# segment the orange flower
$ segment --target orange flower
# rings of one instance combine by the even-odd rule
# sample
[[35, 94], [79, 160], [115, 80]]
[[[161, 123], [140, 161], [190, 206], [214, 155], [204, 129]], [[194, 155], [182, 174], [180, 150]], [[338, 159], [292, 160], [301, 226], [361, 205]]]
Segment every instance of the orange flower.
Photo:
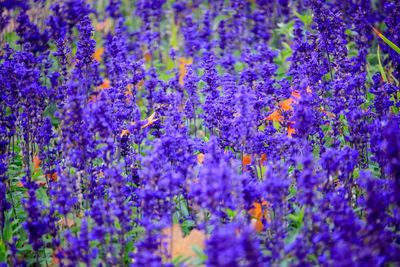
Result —
[[110, 80], [106, 79], [104, 79], [102, 84], [97, 88], [102, 89], [109, 89], [110, 87]]
[[96, 102], [97, 100], [98, 95], [94, 93], [90, 95], [88, 101], [91, 102]]
[[46, 177], [50, 180], [54, 182], [58, 180], [58, 177], [56, 172], [51, 173], [47, 174], [46, 173]]
[[73, 220], [69, 218], [62, 218], [57, 221], [57, 225], [60, 226], [70, 228], [76, 224], [77, 223]]
[[292, 91], [291, 96], [291, 97], [299, 99], [301, 98], [299, 91], [296, 90]]
[[97, 61], [97, 62], [101, 62], [103, 53], [104, 53], [104, 48], [102, 47], [98, 48], [97, 48], [93, 54], [93, 59]]
[[33, 158], [33, 168], [34, 172], [38, 171], [40, 167], [41, 163], [41, 161], [37, 155], [36, 154]]
[[144, 58], [146, 63], [148, 63], [152, 60], [152, 56], [150, 52], [149, 51], [145, 51], [147, 52], [144, 52]]
[[110, 31], [112, 27], [113, 21], [111, 18], [107, 18], [105, 21], [94, 23], [94, 27], [97, 32], [101, 32], [106, 34]]
[[275, 110], [277, 111], [272, 112], [270, 115], [265, 118], [267, 120], [277, 122], [281, 122], [283, 119], [280, 112], [278, 111], [280, 110]]
[[244, 153], [242, 162], [244, 166], [252, 164], [251, 163], [251, 155], [245, 154]]
[[132, 88], [133, 90], [133, 84], [128, 84], [126, 87], [126, 91], [124, 93], [126, 97], [133, 97], [133, 93]]
[[60, 259], [58, 255], [58, 254], [62, 252], [62, 248], [61, 247], [57, 247], [53, 252], [53, 254], [51, 256], [51, 261], [50, 266], [59, 266], [60, 264]]
[[142, 87], [144, 84], [144, 79], [140, 80], [138, 84], [137, 83], [138, 88]]
[[295, 101], [291, 98], [289, 98], [280, 102], [280, 106], [284, 111], [288, 111], [293, 109], [292, 106], [292, 105], [294, 102]]
[[197, 162], [198, 164], [202, 164], [204, 161], [205, 155], [203, 153], [199, 153], [198, 155], [197, 153]]
[[[159, 120], [158, 119], [154, 119], [156, 112], [152, 112], [154, 113], [152, 114], [146, 119], [146, 123], [140, 127], [143, 129], [150, 126], [155, 122]], [[130, 131], [127, 129], [123, 129], [120, 134], [120, 137], [122, 137], [130, 134]], [[136, 122], [131, 122], [131, 125], [135, 125]]]
[[121, 131], [120, 137], [122, 137], [130, 134], [129, 130], [125, 129]]
[[330, 118], [334, 118], [337, 116], [335, 114], [329, 111], [326, 111], [323, 107], [321, 108], [320, 109], [321, 113], [322, 112]]
[[251, 155], [245, 154], [244, 153], [242, 160], [242, 165], [243, 171], [246, 171], [247, 170], [247, 166], [251, 164]]
[[184, 79], [187, 72], [186, 66], [192, 64], [193, 62], [192, 58], [179, 58], [179, 83], [182, 87], [184, 84]]
[[[284, 111], [288, 111], [293, 109], [292, 105], [296, 103], [301, 97], [300, 92], [296, 90], [293, 90], [291, 94], [291, 97], [287, 99], [280, 102], [280, 106]], [[311, 93], [311, 90], [308, 86], [307, 88], [307, 92], [310, 93]]]
[[294, 135], [296, 131], [295, 130], [290, 123], [287, 128], [288, 134], [286, 134], [290, 137], [292, 137], [293, 133]]
[[249, 210], [249, 213], [252, 218], [252, 224], [256, 231], [257, 232], [261, 232], [263, 229], [264, 224], [263, 226], [262, 220], [264, 219], [268, 221], [270, 221], [270, 217], [268, 211], [268, 207], [269, 205], [267, 201], [262, 201], [261, 203], [259, 202], [254, 202], [253, 204], [253, 208]]
[[260, 161], [262, 165], [267, 159], [267, 157], [265, 153], [261, 154]]
[[[35, 181], [36, 184], [40, 187], [46, 187], [47, 185], [45, 181]], [[25, 187], [25, 184], [20, 181], [19, 180], [16, 184], [16, 186], [21, 188]]]
[[147, 119], [147, 123], [141, 127], [142, 129], [150, 126], [159, 119], [154, 119], [154, 118], [156, 114], [154, 111], [153, 114], [150, 115]]
[[144, 86], [145, 80], [143, 79], [139, 81], [136, 85], [136, 90], [139, 91], [144, 89]]

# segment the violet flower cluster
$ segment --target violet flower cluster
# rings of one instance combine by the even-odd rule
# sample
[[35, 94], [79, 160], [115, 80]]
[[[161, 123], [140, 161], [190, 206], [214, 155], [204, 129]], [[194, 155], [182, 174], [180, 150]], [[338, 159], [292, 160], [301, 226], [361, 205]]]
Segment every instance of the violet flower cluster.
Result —
[[0, 5], [0, 266], [351, 266], [400, 266], [400, 38], [400, 6], [398, 1], [244, 0], [140, 0], [136, 1], [34, 0], [4, 0]]

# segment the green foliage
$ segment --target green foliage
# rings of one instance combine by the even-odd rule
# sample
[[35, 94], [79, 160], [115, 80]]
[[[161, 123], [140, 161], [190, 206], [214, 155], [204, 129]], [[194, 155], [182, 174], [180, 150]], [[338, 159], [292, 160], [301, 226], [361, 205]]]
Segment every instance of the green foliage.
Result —
[[313, 19], [312, 14], [308, 13], [304, 13], [302, 14], [298, 13], [296, 10], [294, 12], [295, 16], [301, 20], [306, 27], [310, 27], [313, 21]]
[[278, 56], [274, 58], [274, 62], [279, 66], [276, 73], [279, 79], [280, 78], [284, 78], [287, 74], [288, 69], [289, 69], [290, 64], [288, 61], [288, 57], [289, 59], [292, 55], [292, 49], [288, 43], [284, 42], [282, 42], [283, 47], [279, 52]]
[[382, 65], [380, 57], [380, 47], [378, 44], [377, 49], [377, 55], [379, 70], [381, 74], [383, 80], [386, 82], [388, 81], [387, 77]]
[[380, 38], [391, 48], [399, 54], [400, 54], [400, 48], [395, 44], [387, 38], [381, 33], [376, 29], [373, 27], [372, 27], [374, 31], [377, 35]]

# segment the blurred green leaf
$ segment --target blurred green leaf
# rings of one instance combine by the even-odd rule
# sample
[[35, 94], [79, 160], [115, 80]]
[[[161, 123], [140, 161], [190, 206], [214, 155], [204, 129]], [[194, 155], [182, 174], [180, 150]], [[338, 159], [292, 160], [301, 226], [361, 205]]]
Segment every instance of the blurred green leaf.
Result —
[[301, 14], [296, 11], [294, 11], [294, 15], [300, 19], [304, 24], [307, 28], [308, 27], [312, 24], [313, 19], [312, 14], [307, 13]]
[[36, 194], [38, 198], [43, 204], [47, 206], [48, 204], [49, 206], [49, 199], [46, 189], [42, 187], [41, 187], [37, 189]]
[[232, 219], [236, 216], [237, 212], [234, 210], [228, 208], [226, 209], [225, 210], [225, 211], [230, 219]]
[[190, 259], [189, 257], [179, 256], [175, 257], [172, 261], [172, 264], [175, 266], [179, 267], [180, 266], [185, 266], [184, 264]]
[[399, 54], [400, 54], [400, 48], [387, 38], [374, 27], [372, 26], [373, 31], [375, 32], [378, 37], [379, 37], [388, 45], [395, 51]]
[[171, 33], [169, 43], [170, 41], [170, 46], [175, 49], [177, 49], [179, 44], [178, 41], [178, 36], [179, 28], [177, 24], [175, 22], [175, 18], [173, 14], [171, 20], [170, 24], [171, 28]]
[[243, 71], [244, 67], [245, 69], [246, 64], [242, 62], [236, 62], [234, 66], [235, 70], [235, 71], [239, 72]]
[[216, 31], [218, 29], [219, 25], [222, 21], [230, 19], [235, 12], [235, 11], [232, 10], [230, 11], [223, 12], [226, 14], [221, 14], [215, 17], [214, 22], [213, 20], [212, 27], [213, 31]]
[[379, 70], [381, 74], [382, 78], [386, 83], [387, 81], [387, 77], [382, 65], [380, 57], [380, 47], [378, 44], [377, 49], [377, 54], [378, 62]]
[[303, 224], [304, 214], [304, 212], [305, 210], [303, 206], [302, 208], [297, 211], [297, 212], [289, 214], [288, 217], [289, 220], [294, 224], [296, 228], [301, 228]]
[[192, 249], [195, 253], [198, 259], [199, 260], [197, 264], [200, 264], [205, 263], [206, 259], [207, 261], [207, 256], [201, 247], [200, 247], [196, 245], [192, 245]]
[[290, 39], [293, 38], [294, 21], [293, 20], [286, 23], [281, 22], [277, 24], [278, 28], [273, 31], [279, 35], [284, 35]]
[[188, 235], [190, 232], [196, 225], [195, 221], [191, 220], [186, 220], [182, 222], [181, 226], [182, 232], [185, 234], [183, 235]]
[[0, 241], [0, 263], [5, 263], [7, 260], [7, 248], [5, 244], [1, 238]]
[[288, 200], [296, 196], [297, 192], [297, 189], [295, 185], [293, 184], [291, 184], [289, 188], [289, 193]]
[[4, 242], [10, 242], [12, 237], [12, 230], [11, 223], [9, 219], [7, 219], [6, 218], [4, 227], [3, 232]]

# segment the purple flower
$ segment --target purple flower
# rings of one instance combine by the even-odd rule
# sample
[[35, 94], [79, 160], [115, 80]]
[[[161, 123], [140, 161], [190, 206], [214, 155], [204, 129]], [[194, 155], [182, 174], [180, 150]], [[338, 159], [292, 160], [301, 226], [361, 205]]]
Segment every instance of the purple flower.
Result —
[[189, 57], [193, 57], [195, 54], [200, 48], [200, 44], [198, 36], [199, 32], [198, 28], [198, 24], [193, 21], [192, 15], [187, 15], [184, 21], [185, 23], [182, 28], [182, 32], [184, 37], [185, 43], [185, 54]]
[[65, 253], [65, 262], [69, 262], [69, 266], [77, 265], [78, 264], [83, 263], [87, 265], [91, 265], [92, 259], [96, 258], [97, 253], [96, 249], [91, 249], [89, 235], [88, 222], [84, 219], [81, 224], [79, 237], [74, 237], [70, 231], [66, 231], [65, 236], [68, 243], [68, 248], [62, 251]]
[[92, 40], [92, 35], [94, 30], [92, 25], [88, 16], [86, 16], [82, 18], [82, 19], [79, 23], [78, 27], [79, 33], [79, 39], [76, 58], [78, 62], [77, 65], [78, 68], [83, 68], [86, 64], [86, 66], [90, 65], [93, 61], [93, 59], [92, 55], [94, 54], [95, 50], [95, 42], [96, 41]]
[[207, 240], [206, 245], [206, 251], [207, 257], [206, 266], [263, 266], [264, 261], [261, 253], [259, 244], [253, 231], [246, 227], [240, 229], [238, 224], [231, 223], [216, 228], [211, 235], [210, 239]]
[[185, 114], [187, 118], [196, 120], [196, 109], [200, 107], [200, 102], [198, 94], [197, 85], [199, 80], [195, 71], [192, 66], [188, 66], [187, 69], [187, 73], [184, 80], [184, 86], [187, 92], [188, 96], [188, 98], [185, 105]]
[[24, 206], [27, 213], [27, 219], [24, 223], [24, 227], [28, 234], [30, 244], [32, 245], [34, 251], [38, 254], [43, 245], [43, 236], [49, 231], [47, 226], [48, 222], [48, 218], [46, 216], [41, 214], [45, 209], [41, 201], [37, 200], [36, 195], [37, 185], [34, 183], [28, 181], [27, 184], [29, 198], [24, 202]]
[[225, 216], [224, 209], [228, 208], [234, 210], [240, 207], [242, 202], [241, 181], [241, 176], [237, 174], [235, 170], [229, 162], [229, 155], [224, 155], [218, 146], [217, 139], [212, 136], [205, 150], [205, 158], [204, 163], [199, 172], [198, 177], [191, 183], [190, 196], [200, 207], [211, 213], [212, 219], [218, 222], [218, 219]]
[[22, 10], [17, 18], [18, 26], [16, 30], [17, 33], [20, 38], [17, 42], [19, 45], [29, 44], [29, 50], [35, 53], [39, 53], [43, 52], [48, 49], [48, 42], [49, 40], [48, 33], [46, 32], [41, 33], [36, 25], [30, 21], [29, 17], [26, 12], [26, 10]]
[[219, 85], [218, 79], [218, 75], [215, 64], [215, 59], [214, 55], [209, 52], [205, 52], [203, 58], [203, 62], [202, 64], [204, 68], [204, 73], [202, 79], [206, 84], [204, 88], [203, 87], [203, 92], [205, 96], [205, 100], [203, 106], [203, 110], [204, 114], [202, 116], [204, 120], [206, 127], [211, 131], [218, 128], [218, 116], [216, 116], [219, 107], [218, 103], [219, 95], [219, 91], [216, 89]]

